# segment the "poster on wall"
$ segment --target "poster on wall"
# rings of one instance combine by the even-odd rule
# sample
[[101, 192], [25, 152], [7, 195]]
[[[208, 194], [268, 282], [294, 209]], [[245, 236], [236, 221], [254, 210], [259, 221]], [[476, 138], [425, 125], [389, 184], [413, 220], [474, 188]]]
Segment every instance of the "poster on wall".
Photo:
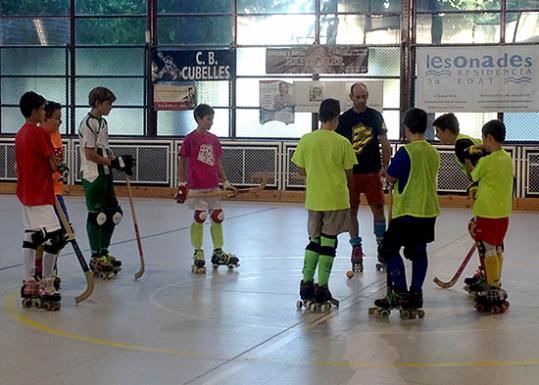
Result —
[[[296, 112], [313, 112], [318, 113], [320, 102], [327, 98], [333, 98], [340, 101], [341, 111], [343, 112], [352, 107], [352, 102], [349, 97], [351, 86], [356, 82], [346, 81], [294, 81], [295, 105]], [[369, 93], [368, 106], [381, 112], [383, 111], [383, 80], [376, 80], [374, 81], [361, 81], [367, 86]]]
[[152, 53], [152, 61], [151, 65], [152, 77], [152, 82], [175, 81], [197, 81], [220, 80], [231, 80], [235, 75], [236, 63], [235, 54], [235, 50], [154, 50]]
[[194, 84], [185, 85], [171, 84], [156, 84], [154, 87], [154, 110], [185, 110], [194, 109], [197, 104], [197, 93]]
[[539, 82], [538, 78], [539, 62], [539, 50], [533, 46], [478, 46], [474, 47], [419, 47], [417, 54], [417, 106], [429, 112], [482, 112], [539, 111]]
[[320, 45], [315, 45], [308, 47], [286, 48], [270, 48], [266, 49], [266, 74], [282, 73], [344, 74], [356, 74], [368, 72], [368, 48], [362, 47], [346, 46], [340, 47]]
[[260, 81], [260, 123], [263, 124], [270, 121], [280, 121], [286, 124], [294, 123], [295, 101], [293, 84], [284, 81], [274, 80], [269, 80], [265, 81]]

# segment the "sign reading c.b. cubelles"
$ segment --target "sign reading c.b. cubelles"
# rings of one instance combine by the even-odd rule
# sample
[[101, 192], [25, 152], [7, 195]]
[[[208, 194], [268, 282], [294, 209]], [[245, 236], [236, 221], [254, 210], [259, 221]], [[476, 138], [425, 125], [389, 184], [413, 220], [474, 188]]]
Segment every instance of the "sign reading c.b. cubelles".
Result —
[[417, 54], [417, 106], [429, 112], [474, 112], [539, 111], [539, 50], [532, 46], [482, 46], [480, 47], [419, 47]]
[[155, 82], [168, 81], [190, 81], [223, 80], [231, 80], [235, 74], [235, 50], [154, 50], [152, 54], [152, 80]]

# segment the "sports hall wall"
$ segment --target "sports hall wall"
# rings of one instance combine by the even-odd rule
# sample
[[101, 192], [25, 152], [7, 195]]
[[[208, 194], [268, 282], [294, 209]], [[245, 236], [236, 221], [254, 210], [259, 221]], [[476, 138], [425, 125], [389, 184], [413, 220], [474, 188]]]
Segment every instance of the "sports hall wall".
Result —
[[[183, 137], [196, 127], [191, 109], [159, 109], [155, 103], [156, 69], [151, 67], [157, 52], [223, 52], [234, 64], [228, 79], [209, 75], [202, 79], [165, 79], [196, 88], [197, 102], [210, 104], [216, 111], [213, 132], [222, 139], [225, 151], [223, 162], [232, 183], [243, 186], [257, 185], [264, 174], [268, 179], [268, 190], [248, 198], [261, 200], [298, 201], [302, 199], [303, 182], [290, 160], [298, 139], [316, 126], [316, 115], [311, 112], [294, 111], [293, 122], [261, 119], [261, 84], [272, 80], [290, 83], [316, 81], [329, 82], [380, 81], [383, 89], [382, 111], [394, 151], [402, 144], [403, 134], [400, 122], [403, 112], [416, 104], [418, 92], [417, 54], [422, 48], [444, 47], [456, 50], [471, 47], [508, 47], [539, 48], [539, 2], [535, 0], [469, 0], [370, 0], [207, 0], [187, 1], [165, 0], [34, 0], [0, 1], [0, 191], [12, 193], [16, 179], [14, 168], [14, 135], [23, 123], [17, 101], [26, 90], [33, 90], [63, 105], [63, 134], [68, 164], [73, 171], [70, 176], [71, 194], [79, 193], [77, 125], [88, 111], [88, 91], [99, 84], [114, 90], [118, 98], [108, 119], [111, 143], [117, 150], [138, 157], [133, 181], [140, 196], [171, 196], [176, 183], [176, 153]], [[444, 112], [456, 112], [463, 133], [478, 137], [483, 123], [495, 118], [502, 119], [507, 127], [506, 149], [511, 153], [515, 167], [515, 207], [538, 209], [539, 183], [539, 111], [457, 112], [442, 107], [428, 114], [431, 120]], [[268, 72], [267, 50], [302, 49], [319, 46], [341, 49], [362, 48], [368, 53], [365, 71], [289, 72]], [[454, 163], [452, 148], [439, 144], [431, 130], [427, 135], [440, 150], [442, 165], [439, 177], [439, 191], [443, 205], [462, 207], [469, 204], [464, 195], [466, 181]]]

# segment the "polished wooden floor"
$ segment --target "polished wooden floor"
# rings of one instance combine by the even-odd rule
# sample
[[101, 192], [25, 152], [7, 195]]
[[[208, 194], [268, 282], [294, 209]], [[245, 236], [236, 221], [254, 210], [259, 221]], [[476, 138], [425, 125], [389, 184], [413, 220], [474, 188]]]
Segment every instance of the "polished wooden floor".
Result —
[[[20, 205], [13, 195], [0, 195], [1, 232], [0, 237], [0, 383], [14, 385], [120, 385], [225, 384], [318, 385], [355, 384], [378, 385], [430, 384], [459, 385], [537, 385], [539, 376], [539, 250], [537, 236], [539, 214], [534, 212], [514, 212], [507, 237], [503, 283], [510, 296], [511, 309], [503, 315], [478, 315], [459, 281], [453, 289], [441, 290], [431, 282], [434, 276], [449, 280], [472, 243], [465, 230], [470, 213], [464, 209], [444, 209], [437, 225], [437, 240], [429, 248], [430, 263], [425, 289], [425, 319], [402, 321], [395, 312], [388, 322], [369, 318], [368, 310], [374, 299], [385, 292], [385, 275], [375, 271], [375, 245], [370, 211], [363, 207], [360, 216], [367, 255], [365, 272], [347, 281], [350, 249], [346, 235], [341, 238], [330, 284], [334, 296], [342, 301], [339, 309], [323, 315], [295, 311], [306, 239], [306, 213], [301, 205], [233, 202], [225, 203], [225, 249], [238, 255], [242, 266], [230, 274], [225, 267], [195, 277], [190, 270], [192, 251], [188, 235], [192, 212], [170, 200], [136, 199], [135, 203], [146, 260], [146, 274], [137, 282], [132, 276], [138, 268], [138, 254], [127, 200], [122, 200], [125, 216], [114, 235], [112, 253], [122, 260], [125, 268], [114, 281], [98, 280], [92, 297], [77, 306], [73, 299], [84, 289], [84, 276], [69, 245], [58, 262], [63, 284], [62, 310], [57, 312], [21, 308], [19, 296], [22, 273], [20, 250], [22, 230]], [[88, 256], [88, 244], [85, 232], [86, 214], [82, 197], [71, 197], [66, 200], [81, 248]], [[208, 259], [212, 249], [207, 226], [204, 245]], [[465, 272], [468, 276], [478, 263], [475, 256]]]

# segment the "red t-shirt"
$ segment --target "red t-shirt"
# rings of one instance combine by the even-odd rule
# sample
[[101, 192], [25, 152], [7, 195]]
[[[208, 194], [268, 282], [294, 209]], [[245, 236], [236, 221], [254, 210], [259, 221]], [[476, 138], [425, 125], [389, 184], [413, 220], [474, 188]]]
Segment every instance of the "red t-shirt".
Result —
[[15, 151], [18, 181], [17, 179], [17, 196], [23, 205], [28, 206], [35, 206], [53, 204], [55, 199], [53, 186], [52, 173], [49, 161], [50, 156], [54, 154], [54, 150], [49, 135], [44, 128], [41, 128], [31, 123], [25, 123], [16, 135], [15, 144]]

